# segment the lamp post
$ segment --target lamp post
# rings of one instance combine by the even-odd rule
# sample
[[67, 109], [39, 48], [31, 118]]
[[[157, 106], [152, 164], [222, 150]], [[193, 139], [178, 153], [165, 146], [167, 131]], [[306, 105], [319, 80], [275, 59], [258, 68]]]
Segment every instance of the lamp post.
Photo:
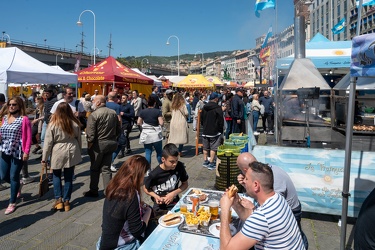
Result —
[[178, 63], [177, 61], [178, 67], [178, 76], [180, 76], [180, 62], [179, 55], [180, 51], [179, 53], [180, 48], [180, 44], [179, 39], [176, 35], [171, 35], [167, 40], [166, 45], [169, 45], [169, 39], [173, 37], [177, 39], [178, 43]]
[[[94, 48], [91, 50], [94, 57], [95, 58], [95, 55], [98, 55], [103, 51], [98, 49], [100, 48]], [[90, 56], [90, 63], [92, 63], [92, 56]], [[94, 65], [95, 63], [95, 59], [94, 60]]]
[[203, 52], [199, 51], [197, 51], [194, 56], [195, 59], [197, 54], [197, 53], [201, 53], [202, 55], [201, 61], [202, 63], [202, 76], [203, 74], [203, 70], [204, 60], [204, 56]]
[[2, 40], [3, 42], [6, 36], [8, 39], [7, 43], [10, 44], [11, 44], [11, 40], [9, 35], [6, 33], [5, 32], [4, 30], [2, 33]]
[[56, 64], [55, 64], [57, 67], [57, 59], [58, 55], [61, 55], [61, 60], [65, 59], [63, 58], [63, 54], [59, 53], [57, 53], [56, 56]]
[[143, 58], [141, 61], [141, 67], [143, 70], [143, 62], [145, 59], [148, 65], [149, 63], [149, 62], [147, 58]]
[[[80, 26], [84, 25], [83, 24], [80, 19], [82, 14], [86, 12], [91, 12], [93, 14], [94, 20], [94, 48], [95, 50], [96, 48], [96, 20], [95, 13], [91, 10], [84, 10], [84, 12], [83, 10], [79, 16], [79, 20], [77, 21], [77, 25]], [[94, 50], [94, 64], [96, 64], [96, 53], [95, 53], [96, 51]]]

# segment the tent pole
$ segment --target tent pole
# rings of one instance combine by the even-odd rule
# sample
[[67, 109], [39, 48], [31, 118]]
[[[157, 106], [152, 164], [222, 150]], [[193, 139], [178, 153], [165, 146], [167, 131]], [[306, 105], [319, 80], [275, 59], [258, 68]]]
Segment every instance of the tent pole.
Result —
[[[348, 112], [346, 128], [345, 158], [343, 182], [343, 189], [342, 194], [343, 198], [342, 203], [341, 227], [340, 240], [340, 250], [345, 250], [346, 240], [347, 222], [348, 202], [348, 198], [350, 195], [349, 191], [351, 162], [352, 146], [353, 128], [354, 118], [355, 97], [356, 87], [356, 78], [352, 77], [350, 79], [350, 88], [348, 108]], [[363, 0], [359, 0], [358, 14], [357, 19], [357, 25], [356, 36], [360, 36], [361, 22], [361, 16], [362, 10]]]

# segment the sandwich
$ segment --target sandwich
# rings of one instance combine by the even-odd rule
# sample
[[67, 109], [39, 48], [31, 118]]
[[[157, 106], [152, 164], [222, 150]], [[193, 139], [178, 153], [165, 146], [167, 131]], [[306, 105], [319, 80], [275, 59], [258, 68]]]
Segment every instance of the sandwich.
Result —
[[177, 224], [181, 222], [181, 218], [179, 214], [173, 213], [169, 214], [168, 214], [164, 216], [162, 220], [166, 226], [169, 226]]
[[234, 184], [232, 185], [228, 188], [228, 189], [227, 193], [229, 198], [231, 198], [235, 196], [238, 191], [238, 189]]

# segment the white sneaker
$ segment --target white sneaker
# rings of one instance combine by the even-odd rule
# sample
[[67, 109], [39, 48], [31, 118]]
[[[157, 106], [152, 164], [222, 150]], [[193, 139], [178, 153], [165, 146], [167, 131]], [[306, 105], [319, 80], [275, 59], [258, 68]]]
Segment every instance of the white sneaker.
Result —
[[273, 131], [269, 131], [268, 133], [269, 135], [273, 135], [275, 133]]
[[254, 135], [260, 135], [260, 133], [256, 131], [255, 130]]
[[113, 165], [112, 164], [110, 170], [113, 172], [117, 172], [117, 168]]

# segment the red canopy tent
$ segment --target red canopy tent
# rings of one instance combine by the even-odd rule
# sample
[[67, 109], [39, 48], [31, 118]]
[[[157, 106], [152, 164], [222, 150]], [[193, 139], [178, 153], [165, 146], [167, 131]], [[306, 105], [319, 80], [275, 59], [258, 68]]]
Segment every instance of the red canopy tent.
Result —
[[78, 82], [82, 82], [82, 87], [79, 92], [85, 91], [92, 94], [96, 88], [103, 94], [106, 95], [110, 90], [114, 88], [118, 88], [121, 92], [125, 89], [137, 90], [148, 95], [152, 93], [151, 87], [154, 83], [153, 79], [148, 78], [136, 72], [125, 66], [119, 62], [113, 57], [109, 56], [104, 60], [92, 66], [75, 73], [78, 75]]

